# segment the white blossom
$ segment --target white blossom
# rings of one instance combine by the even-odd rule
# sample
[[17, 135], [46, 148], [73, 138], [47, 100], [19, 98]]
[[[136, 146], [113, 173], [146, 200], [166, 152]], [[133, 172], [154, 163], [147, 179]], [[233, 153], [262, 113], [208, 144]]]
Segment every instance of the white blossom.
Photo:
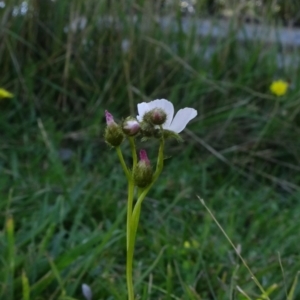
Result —
[[145, 114], [150, 111], [154, 109], [159, 109], [163, 110], [166, 114], [167, 118], [164, 124], [162, 124], [163, 129], [171, 131], [177, 133], [179, 133], [184, 130], [189, 121], [197, 116], [197, 111], [192, 108], [184, 108], [179, 110], [174, 117], [174, 108], [173, 104], [169, 101], [165, 99], [159, 99], [148, 102], [142, 102], [137, 105], [138, 111], [137, 121], [142, 122]]

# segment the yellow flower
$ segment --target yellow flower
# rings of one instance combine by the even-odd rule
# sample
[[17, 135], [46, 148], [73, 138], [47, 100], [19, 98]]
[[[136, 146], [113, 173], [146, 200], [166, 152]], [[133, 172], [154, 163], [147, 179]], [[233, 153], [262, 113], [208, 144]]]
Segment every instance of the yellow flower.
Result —
[[289, 85], [286, 81], [280, 80], [275, 80], [277, 81], [273, 81], [270, 87], [270, 90], [274, 95], [278, 96], [282, 96], [286, 94]]
[[199, 244], [196, 240], [192, 239], [191, 242], [187, 241], [184, 242], [183, 246], [185, 249], [189, 249], [194, 248], [194, 249], [199, 248]]
[[13, 96], [13, 94], [2, 88], [0, 88], [0, 99], [7, 98], [12, 98]]
[[184, 244], [184, 248], [188, 249], [191, 248], [191, 245], [189, 241], [185, 241]]

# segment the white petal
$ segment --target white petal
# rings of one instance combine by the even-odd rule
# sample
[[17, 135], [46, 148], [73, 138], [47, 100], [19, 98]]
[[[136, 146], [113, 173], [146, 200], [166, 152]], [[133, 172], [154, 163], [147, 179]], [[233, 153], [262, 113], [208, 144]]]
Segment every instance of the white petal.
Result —
[[170, 126], [167, 127], [163, 126], [164, 128], [174, 132], [179, 133], [185, 128], [189, 121], [196, 117], [197, 116], [197, 112], [195, 109], [191, 108], [183, 108], [185, 109], [180, 109], [175, 116]]
[[158, 100], [154, 100], [148, 103], [150, 110], [155, 108], [159, 108], [163, 110], [167, 115], [167, 118], [164, 124], [164, 126], [168, 126], [171, 124], [174, 114], [174, 108], [173, 104], [169, 101], [165, 99], [156, 99]]
[[145, 113], [150, 110], [149, 107], [148, 103], [144, 102], [141, 102], [143, 103], [139, 103], [137, 106], [139, 116], [138, 114], [137, 119], [137, 120], [141, 122]]

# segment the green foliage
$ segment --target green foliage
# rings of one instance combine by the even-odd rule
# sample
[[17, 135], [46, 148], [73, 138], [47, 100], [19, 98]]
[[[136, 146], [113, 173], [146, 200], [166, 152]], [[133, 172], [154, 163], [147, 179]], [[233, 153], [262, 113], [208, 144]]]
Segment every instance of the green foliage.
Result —
[[[0, 299], [82, 299], [81, 283], [91, 286], [95, 299], [126, 299], [125, 268], [125, 212], [126, 204], [125, 181], [115, 153], [103, 142], [104, 124], [104, 110], [108, 109], [117, 118], [136, 113], [136, 103], [157, 98], [166, 98], [173, 102], [176, 110], [180, 107], [189, 106], [198, 109], [199, 116], [182, 135], [185, 143], [169, 142], [166, 148], [165, 168], [155, 188], [144, 202], [137, 242], [135, 271], [136, 289], [142, 299], [242, 299], [242, 290], [251, 300], [264, 298], [230, 245], [197, 199], [196, 194], [204, 199], [253, 272], [265, 290], [277, 284], [270, 294], [272, 300], [297, 299], [300, 294], [297, 273], [299, 269], [299, 147], [299, 67], [278, 69], [275, 47], [267, 49], [263, 43], [237, 43], [233, 32], [216, 43], [216, 51], [207, 57], [213, 39], [198, 36], [194, 26], [187, 35], [182, 29], [180, 10], [176, 8], [159, 10], [160, 1], [118, 1], [29, 1], [29, 14], [13, 16], [13, 8], [23, 1], [12, 0], [0, 9], [0, 52], [1, 72], [0, 85], [13, 93], [15, 98], [1, 101], [0, 192], [1, 225], [0, 238]], [[286, 96], [277, 99], [268, 93], [269, 85], [278, 76], [292, 83]], [[155, 21], [158, 15], [167, 13], [174, 19], [177, 30], [165, 30]], [[70, 23], [86, 16], [86, 27], [70, 31]], [[157, 146], [148, 141], [142, 144], [152, 158]], [[298, 1], [284, 1], [284, 11], [294, 11]], [[205, 14], [207, 1], [199, 1], [197, 8]], [[185, 241], [197, 241], [191, 249], [184, 246]], [[124, 146], [126, 160], [130, 150]]]

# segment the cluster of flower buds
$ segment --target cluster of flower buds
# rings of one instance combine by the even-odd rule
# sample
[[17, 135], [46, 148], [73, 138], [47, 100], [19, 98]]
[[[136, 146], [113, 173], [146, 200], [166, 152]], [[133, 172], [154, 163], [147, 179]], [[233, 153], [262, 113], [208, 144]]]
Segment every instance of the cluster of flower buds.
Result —
[[124, 120], [120, 126], [115, 123], [111, 114], [106, 111], [107, 130], [106, 131], [105, 138], [108, 143], [113, 146], [119, 146], [123, 140], [125, 135], [130, 136], [134, 136], [140, 133], [144, 137], [160, 137], [161, 128], [165, 136], [179, 136], [178, 134], [186, 127], [187, 123], [197, 115], [197, 111], [192, 108], [188, 108], [180, 109], [174, 117], [174, 108], [172, 103], [165, 99], [158, 99], [148, 102], [144, 102], [137, 105], [138, 111], [136, 118], [132, 117], [129, 117]]
[[[128, 117], [118, 125], [114, 120], [113, 116], [106, 110], [105, 113], [107, 126], [105, 132], [105, 140], [110, 146], [115, 147], [120, 146], [126, 136], [133, 137], [139, 134], [144, 138], [148, 138], [153, 137], [157, 138], [164, 137], [172, 137], [179, 138], [179, 133], [186, 127], [187, 123], [197, 115], [197, 111], [192, 108], [188, 108], [180, 109], [174, 117], [174, 108], [172, 103], [165, 99], [159, 99], [148, 102], [144, 102], [137, 105], [138, 111], [136, 118], [132, 117]], [[153, 172], [145, 150], [140, 150], [140, 160], [134, 168], [133, 171], [133, 178], [137, 186], [143, 188], [150, 184], [152, 180]]]
[[107, 127], [106, 127], [104, 136], [105, 140], [109, 145], [113, 147], [117, 147], [120, 146], [126, 136], [133, 136], [137, 135], [140, 131], [140, 124], [135, 118], [131, 117], [126, 118], [123, 122], [119, 125], [115, 122], [113, 116], [107, 111], [105, 111], [105, 115], [106, 119]]

